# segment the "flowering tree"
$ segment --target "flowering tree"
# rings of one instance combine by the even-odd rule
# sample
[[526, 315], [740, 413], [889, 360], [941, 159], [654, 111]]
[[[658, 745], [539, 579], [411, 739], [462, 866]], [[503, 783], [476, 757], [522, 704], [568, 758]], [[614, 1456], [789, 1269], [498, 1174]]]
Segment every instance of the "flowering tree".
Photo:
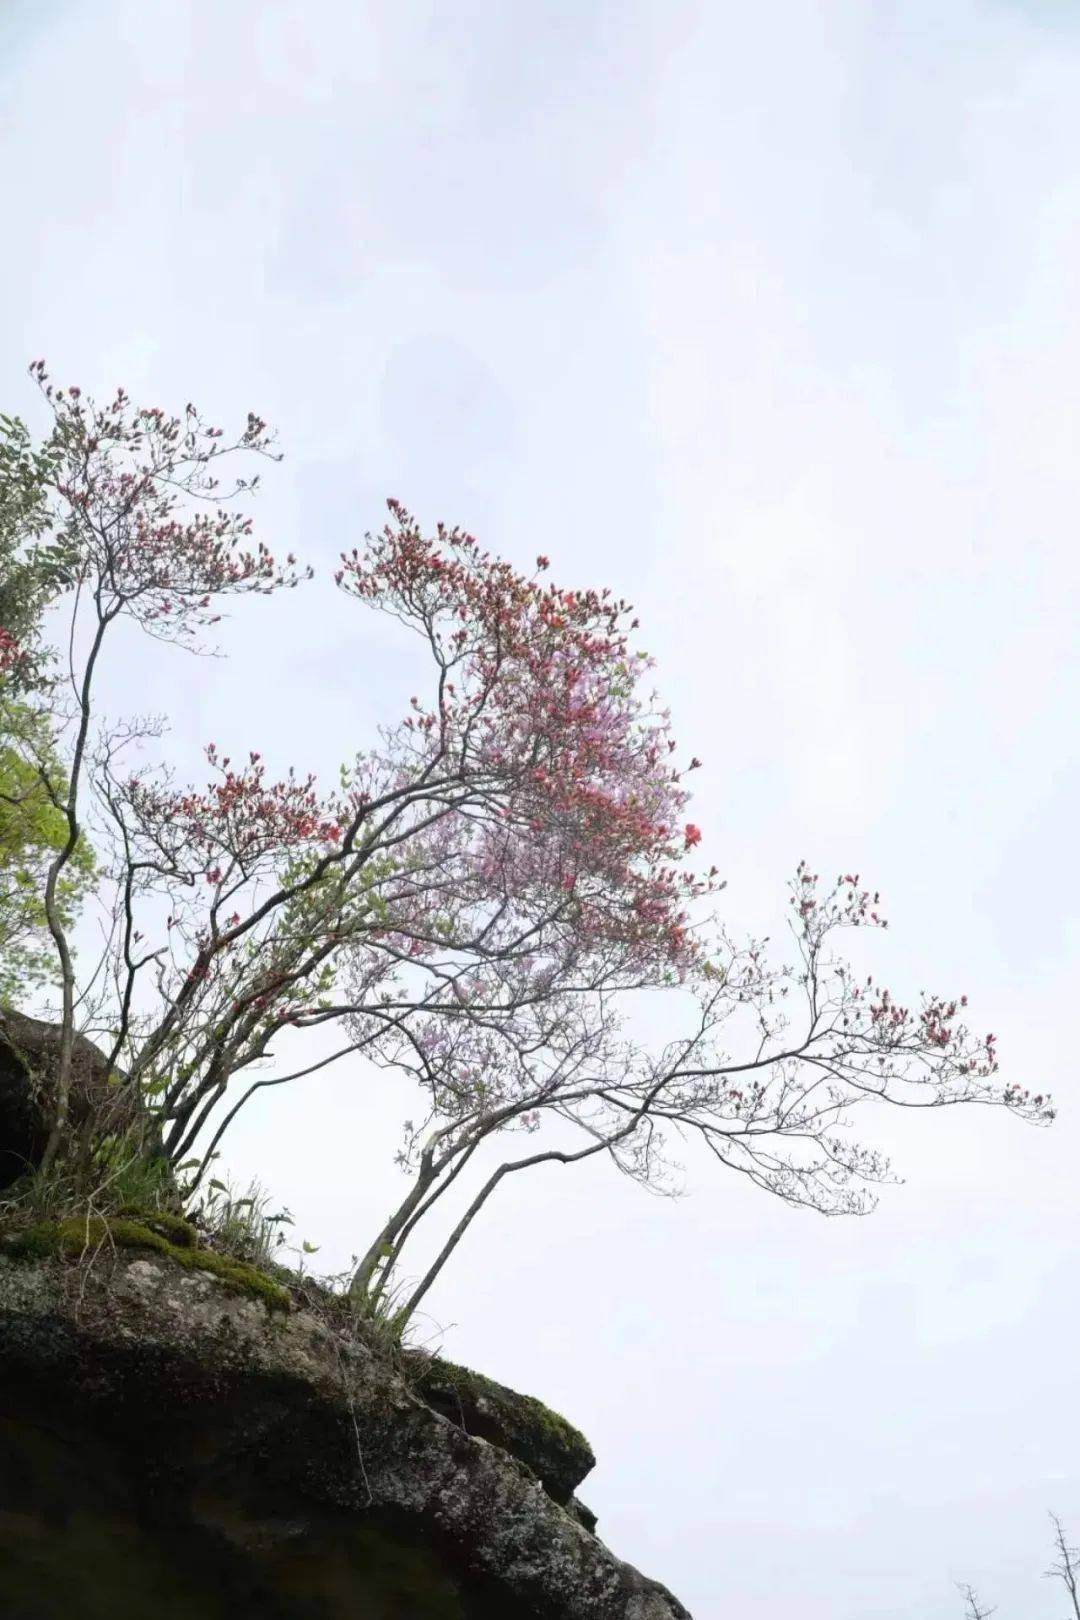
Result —
[[[48, 513], [50, 590], [70, 602], [68, 705], [50, 688], [37, 696], [64, 745], [63, 779], [39, 759], [34, 765], [67, 830], [46, 874], [43, 904], [56, 954], [56, 1000], [65, 1035], [46, 1168], [95, 1158], [69, 1140], [68, 1095], [77, 1006], [86, 1032], [104, 1034], [119, 1089], [134, 1099], [123, 1148], [167, 1159], [192, 1197], [234, 1116], [256, 1092], [355, 1054], [410, 1076], [424, 1096], [424, 1117], [407, 1125], [401, 1160], [409, 1186], [356, 1265], [352, 1294], [371, 1309], [393, 1289], [405, 1318], [416, 1308], [476, 1215], [506, 1178], [526, 1168], [602, 1155], [642, 1184], [666, 1185], [669, 1143], [689, 1135], [767, 1192], [827, 1213], [862, 1211], [888, 1163], [844, 1133], [854, 1106], [874, 1099], [911, 1107], [994, 1103], [1032, 1120], [1050, 1118], [1049, 1101], [998, 1081], [994, 1039], [969, 1033], [960, 999], [931, 996], [908, 1008], [833, 953], [841, 929], [884, 926], [877, 898], [852, 874], [827, 887], [804, 865], [792, 881], [792, 961], [772, 965], [761, 942], [740, 943], [708, 915], [722, 884], [690, 866], [699, 838], [667, 716], [646, 692], [650, 661], [632, 647], [633, 613], [607, 591], [562, 590], [546, 582], [547, 558], [526, 578], [455, 528], [427, 536], [397, 502], [383, 531], [341, 559], [337, 588], [418, 635], [430, 662], [430, 685], [379, 742], [354, 754], [331, 792], [299, 773], [272, 781], [258, 751], [238, 761], [207, 746], [208, 783], [192, 788], [129, 762], [137, 729], [103, 729], [96, 716], [95, 675], [113, 623], [125, 617], [156, 638], [187, 641], [217, 620], [221, 597], [295, 586], [303, 571], [249, 544], [250, 521], [231, 503], [255, 482], [217, 483], [222, 457], [272, 453], [259, 417], [228, 441], [189, 407], [180, 419], [133, 408], [122, 392], [104, 409], [51, 385], [35, 367], [54, 425], [36, 467]], [[56, 889], [84, 832], [86, 802], [110, 898], [106, 952], [81, 989]], [[493, 1138], [533, 1140], [490, 1168], [423, 1276], [402, 1295], [404, 1246]], [[278, 1034], [326, 1025], [341, 1031], [335, 1052], [291, 1074], [264, 1073]], [[683, 1031], [657, 1050], [632, 1033], [641, 997], [660, 994]]]
[[[261, 546], [254, 553], [244, 548], [251, 521], [220, 505], [214, 465], [225, 450], [220, 429], [206, 426], [190, 405], [181, 421], [153, 408], [133, 411], [122, 389], [105, 408], [83, 401], [80, 389], [56, 390], [48, 379], [42, 362], [30, 368], [52, 412], [53, 428], [39, 452], [28, 451], [24, 432], [18, 432], [4, 466], [6, 507], [20, 501], [31, 531], [15, 558], [23, 576], [40, 582], [44, 602], [66, 593], [73, 597], [65, 683], [58, 689], [47, 685], [50, 721], [66, 743], [65, 772], [58, 774], [31, 748], [29, 763], [66, 830], [45, 871], [42, 907], [56, 953], [62, 1033], [53, 1125], [42, 1166], [47, 1172], [65, 1144], [75, 1027], [76, 975], [61, 891], [83, 836], [82, 803], [89, 773], [96, 672], [107, 635], [118, 619], [127, 618], [160, 638], [186, 639], [211, 618], [212, 600], [225, 594], [291, 583]], [[253, 416], [230, 448], [266, 453], [265, 425]], [[23, 666], [22, 647], [10, 626], [6, 626], [5, 676]], [[250, 486], [239, 480], [232, 493]]]

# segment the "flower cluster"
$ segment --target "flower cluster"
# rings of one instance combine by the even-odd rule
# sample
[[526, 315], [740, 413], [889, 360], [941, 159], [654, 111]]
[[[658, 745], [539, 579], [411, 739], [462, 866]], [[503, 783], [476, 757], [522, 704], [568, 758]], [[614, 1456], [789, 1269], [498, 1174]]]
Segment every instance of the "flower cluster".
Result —
[[293, 771], [277, 781], [267, 781], [265, 764], [259, 752], [251, 752], [245, 762], [236, 766], [211, 743], [206, 750], [207, 760], [217, 777], [204, 790], [186, 789], [175, 793], [164, 785], [133, 778], [127, 784], [127, 802], [144, 834], [186, 858], [187, 868], [197, 872], [213, 887], [235, 877], [248, 880], [269, 857], [275, 860], [304, 848], [333, 846], [342, 838], [337, 808], [320, 799], [313, 776], [299, 777]]
[[5, 673], [15, 668], [21, 659], [22, 651], [19, 643], [11, 633], [0, 624], [0, 674]]
[[53, 413], [53, 431], [47, 447], [53, 462], [55, 547], [66, 559], [68, 584], [90, 583], [100, 593], [104, 613], [124, 614], [159, 636], [184, 639], [220, 619], [214, 601], [221, 595], [269, 592], [311, 576], [290, 554], [281, 565], [261, 542], [251, 545], [251, 517], [225, 503], [256, 488], [259, 479], [235, 478], [224, 490], [218, 475], [219, 462], [236, 451], [270, 456], [272, 441], [261, 418], [250, 412], [245, 426], [228, 441], [220, 428], [206, 424], [192, 404], [181, 417], [166, 415], [159, 407], [135, 408], [122, 388], [102, 407], [76, 388], [55, 388], [40, 360], [30, 368]]
[[701, 839], [698, 827], [680, 820], [688, 796], [681, 783], [668, 717], [640, 695], [649, 660], [630, 649], [631, 608], [606, 590], [568, 590], [525, 577], [480, 548], [471, 534], [441, 526], [428, 538], [404, 508], [394, 501], [391, 522], [366, 548], [343, 556], [336, 580], [342, 588], [418, 629], [432, 648], [438, 669], [438, 696], [428, 707], [415, 698], [403, 725], [409, 768], [420, 778], [451, 771], [491, 812], [469, 828], [473, 874], [506, 893], [562, 895], [586, 937], [636, 946], [640, 956], [686, 966], [693, 950], [685, 905], [712, 885], [678, 869], [683, 856]]

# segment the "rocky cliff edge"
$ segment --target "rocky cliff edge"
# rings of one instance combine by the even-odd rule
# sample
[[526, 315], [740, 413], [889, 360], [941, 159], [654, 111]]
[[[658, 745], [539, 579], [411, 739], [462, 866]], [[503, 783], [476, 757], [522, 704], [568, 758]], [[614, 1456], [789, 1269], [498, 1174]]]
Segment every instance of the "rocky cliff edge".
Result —
[[[529, 1466], [477, 1431], [499, 1432], [501, 1394], [479, 1395], [459, 1369], [428, 1369], [428, 1399], [415, 1367], [340, 1325], [328, 1313], [237, 1289], [234, 1281], [161, 1253], [98, 1241], [75, 1259], [0, 1252], [0, 1584], [7, 1620], [127, 1620], [215, 1620], [257, 1613], [261, 1620], [398, 1620], [690, 1620], [672, 1594], [621, 1561], [586, 1527], [591, 1517], [571, 1497], [574, 1441], [549, 1433]], [[524, 1424], [519, 1404], [508, 1429]]]

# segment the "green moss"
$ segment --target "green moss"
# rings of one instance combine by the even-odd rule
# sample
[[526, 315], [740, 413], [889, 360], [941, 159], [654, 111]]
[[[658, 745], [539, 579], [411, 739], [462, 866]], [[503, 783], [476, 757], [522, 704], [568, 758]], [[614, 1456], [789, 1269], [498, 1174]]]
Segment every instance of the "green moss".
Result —
[[528, 1395], [520, 1397], [530, 1425], [547, 1432], [569, 1448], [590, 1451], [589, 1444], [584, 1435], [561, 1415], [534, 1397]]
[[[188, 1222], [155, 1213], [136, 1219], [128, 1217], [76, 1217], [57, 1222], [44, 1222], [0, 1238], [4, 1252], [16, 1259], [79, 1258], [98, 1249], [111, 1247], [155, 1252], [190, 1270], [201, 1270], [215, 1275], [234, 1292], [257, 1298], [270, 1308], [289, 1309], [291, 1299], [286, 1289], [248, 1264], [210, 1249], [196, 1247], [197, 1235]], [[171, 1231], [174, 1241], [164, 1234]]]
[[120, 1209], [120, 1215], [134, 1220], [167, 1239], [172, 1245], [185, 1248], [196, 1248], [200, 1237], [194, 1225], [182, 1217], [162, 1210], [150, 1210], [132, 1205]]
[[418, 1382], [422, 1394], [425, 1383], [447, 1385], [461, 1396], [475, 1401], [484, 1397], [497, 1408], [511, 1414], [515, 1422], [536, 1433], [547, 1436], [568, 1450], [592, 1454], [584, 1435], [561, 1415], [534, 1397], [510, 1390], [473, 1370], [437, 1357], [431, 1361]]
[[470, 1369], [437, 1358], [429, 1360], [406, 1355], [406, 1371], [411, 1359], [415, 1393], [436, 1411], [468, 1433], [494, 1443], [527, 1467], [542, 1483], [555, 1502], [565, 1505], [596, 1462], [587, 1440], [567, 1420], [535, 1398], [514, 1391]]

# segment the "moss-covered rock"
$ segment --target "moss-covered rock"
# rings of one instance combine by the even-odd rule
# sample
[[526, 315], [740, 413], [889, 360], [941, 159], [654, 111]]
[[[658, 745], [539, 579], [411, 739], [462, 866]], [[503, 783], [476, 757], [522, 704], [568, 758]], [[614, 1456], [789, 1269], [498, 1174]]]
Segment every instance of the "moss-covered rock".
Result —
[[94, 1262], [102, 1255], [121, 1250], [150, 1251], [161, 1254], [182, 1267], [211, 1274], [233, 1291], [260, 1300], [271, 1309], [287, 1310], [291, 1302], [287, 1289], [245, 1262], [198, 1245], [197, 1230], [181, 1218], [167, 1214], [140, 1212], [136, 1219], [129, 1215], [72, 1217], [0, 1233], [0, 1250], [16, 1260], [40, 1260], [54, 1258]]
[[427, 1403], [466, 1431], [502, 1447], [529, 1467], [557, 1503], [568, 1504], [575, 1489], [596, 1464], [587, 1439], [562, 1416], [534, 1397], [523, 1395], [476, 1372], [443, 1359], [416, 1356], [411, 1361], [417, 1391]]
[[118, 1210], [121, 1216], [138, 1222], [167, 1239], [171, 1245], [186, 1248], [196, 1248], [200, 1241], [199, 1231], [193, 1223], [180, 1215], [168, 1211], [129, 1205]]

